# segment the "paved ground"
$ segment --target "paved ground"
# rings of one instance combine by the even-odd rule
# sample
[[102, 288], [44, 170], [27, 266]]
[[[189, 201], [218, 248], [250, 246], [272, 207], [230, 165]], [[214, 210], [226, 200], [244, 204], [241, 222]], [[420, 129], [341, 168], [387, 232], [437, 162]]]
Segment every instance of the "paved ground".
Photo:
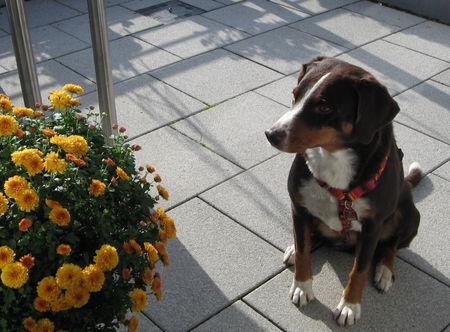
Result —
[[[330, 311], [337, 305], [352, 262], [351, 255], [320, 248], [314, 252], [314, 286], [317, 299], [306, 308], [299, 311], [286, 297], [293, 273], [281, 264], [282, 250], [293, 241], [285, 182], [293, 155], [279, 154], [266, 143], [263, 131], [288, 109], [297, 71], [303, 63], [320, 54], [335, 56], [362, 66], [376, 75], [389, 89], [403, 110], [395, 121], [396, 136], [405, 154], [405, 166], [417, 159], [427, 174], [413, 194], [422, 218], [419, 232], [410, 249], [401, 252], [394, 287], [385, 295], [378, 294], [371, 284], [366, 287], [362, 307], [362, 320], [351, 330], [376, 331], [444, 331], [450, 322], [449, 208], [450, 182], [450, 27], [365, 1], [343, 0], [184, 0], [204, 10], [202, 14], [164, 25], [135, 11], [164, 1], [144, 1], [106, 0], [112, 61], [119, 123], [127, 127], [132, 141], [145, 147], [138, 154], [138, 163], [153, 163], [162, 175], [171, 194], [170, 203], [165, 205], [177, 222], [179, 236], [169, 246], [172, 263], [163, 273], [164, 300], [157, 304], [153, 299], [141, 318], [141, 331], [183, 331], [192, 329], [203, 331], [257, 331], [261, 330], [312, 331], [338, 330]], [[80, 99], [86, 105], [96, 103], [96, 88], [85, 1], [34, 0], [26, 4], [42, 94], [69, 82], [83, 85], [88, 93]], [[17, 104], [21, 104], [20, 87], [4, 8], [0, 8], [0, 84]]]

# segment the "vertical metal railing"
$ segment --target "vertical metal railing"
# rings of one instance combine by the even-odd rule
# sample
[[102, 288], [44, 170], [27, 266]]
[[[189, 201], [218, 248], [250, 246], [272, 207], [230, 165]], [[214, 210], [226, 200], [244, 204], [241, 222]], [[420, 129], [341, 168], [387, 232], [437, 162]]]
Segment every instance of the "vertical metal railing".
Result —
[[33, 52], [30, 39], [25, 12], [23, 4], [23, 0], [6, 0], [6, 4], [11, 31], [12, 42], [14, 50], [21, 87], [25, 106], [32, 107], [37, 103], [41, 103], [41, 98], [34, 60]]
[[[106, 15], [103, 0], [87, 0], [88, 8], [94, 61], [100, 113], [106, 113], [107, 117], [102, 117], [102, 127], [109, 142], [112, 142], [109, 138], [113, 133], [112, 124], [117, 122], [114, 94], [113, 88], [107, 31]], [[41, 97], [37, 77], [33, 54], [23, 2], [23, 0], [6, 0], [7, 10], [11, 29], [11, 33], [24, 102], [27, 107], [32, 107], [37, 103], [41, 103]]]

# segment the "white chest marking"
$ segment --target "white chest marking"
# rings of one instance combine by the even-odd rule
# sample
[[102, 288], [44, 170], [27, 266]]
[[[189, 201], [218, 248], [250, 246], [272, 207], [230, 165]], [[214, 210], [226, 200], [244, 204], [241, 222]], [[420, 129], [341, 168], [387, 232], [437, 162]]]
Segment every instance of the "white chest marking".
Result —
[[[350, 183], [356, 171], [357, 157], [351, 149], [331, 153], [321, 148], [315, 148], [306, 150], [307, 160], [307, 164], [314, 177], [321, 179], [331, 186], [340, 189], [347, 190]], [[300, 193], [302, 197], [302, 205], [314, 216], [318, 218], [333, 230], [340, 232], [343, 228], [338, 216], [338, 200], [325, 189], [320, 186], [314, 178], [311, 178], [300, 185]], [[366, 216], [370, 206], [369, 201], [364, 198], [359, 198], [353, 202], [353, 208], [358, 216], [358, 220], [352, 222], [351, 230], [357, 231], [361, 231], [361, 225], [359, 221], [362, 217]]]

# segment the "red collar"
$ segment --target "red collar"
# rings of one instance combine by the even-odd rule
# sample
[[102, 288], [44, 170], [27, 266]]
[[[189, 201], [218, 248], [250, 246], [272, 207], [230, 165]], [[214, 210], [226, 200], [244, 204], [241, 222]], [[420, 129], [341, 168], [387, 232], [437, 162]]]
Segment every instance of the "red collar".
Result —
[[332, 195], [338, 199], [338, 208], [339, 218], [343, 227], [342, 232], [344, 234], [351, 230], [351, 222], [358, 219], [356, 211], [352, 207], [354, 201], [368, 192], [376, 188], [377, 183], [383, 172], [387, 164], [388, 157], [386, 156], [380, 164], [379, 168], [376, 174], [371, 179], [359, 186], [355, 187], [349, 191], [331, 187], [323, 181], [317, 178], [315, 178], [319, 185], [329, 191], [331, 195]]

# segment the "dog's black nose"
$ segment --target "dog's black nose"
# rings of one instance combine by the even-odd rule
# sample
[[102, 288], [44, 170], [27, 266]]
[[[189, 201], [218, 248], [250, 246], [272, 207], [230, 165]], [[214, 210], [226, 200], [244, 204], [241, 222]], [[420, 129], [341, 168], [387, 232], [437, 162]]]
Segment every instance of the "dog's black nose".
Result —
[[285, 138], [286, 136], [286, 132], [285, 130], [275, 129], [269, 129], [265, 131], [265, 134], [268, 140], [272, 145], [277, 146], [281, 144]]

